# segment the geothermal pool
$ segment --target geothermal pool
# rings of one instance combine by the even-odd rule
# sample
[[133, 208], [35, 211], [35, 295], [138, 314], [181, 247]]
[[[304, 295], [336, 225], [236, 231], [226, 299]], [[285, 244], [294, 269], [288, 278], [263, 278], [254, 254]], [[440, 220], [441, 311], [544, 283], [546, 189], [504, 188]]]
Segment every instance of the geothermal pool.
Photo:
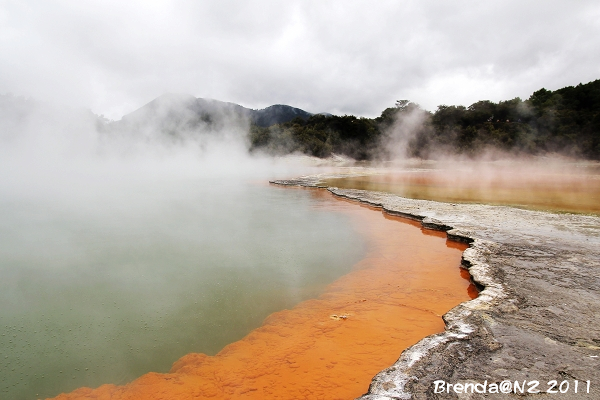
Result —
[[167, 372], [178, 358], [192, 352], [214, 355], [225, 346], [242, 338], [259, 326], [268, 315], [319, 295], [327, 285], [348, 272], [366, 253], [366, 242], [348, 215], [323, 206], [323, 202], [307, 191], [285, 190], [229, 177], [227, 184], [218, 179], [134, 180], [118, 187], [95, 184], [89, 192], [74, 187], [66, 196], [4, 193], [0, 200], [0, 391], [0, 398], [15, 400], [50, 397], [83, 386], [96, 387], [105, 383], [124, 384], [150, 371]]
[[461, 203], [482, 203], [511, 206], [542, 211], [600, 214], [600, 164], [591, 162], [583, 163], [536, 160], [538, 161], [480, 162], [423, 162], [401, 168], [373, 169], [366, 175], [325, 179], [324, 185], [348, 189], [358, 189], [387, 192], [408, 198]]
[[308, 196], [318, 210], [350, 219], [351, 229], [360, 232], [365, 244], [363, 257], [344, 275], [323, 289], [319, 297], [301, 302], [293, 308], [271, 314], [260, 328], [255, 329], [242, 339], [227, 346], [214, 356], [192, 352], [176, 361], [168, 374], [146, 374], [125, 386], [104, 385], [97, 389], [81, 388], [71, 393], [58, 396], [56, 400], [108, 398], [149, 400], [166, 398], [188, 399], [203, 398], [228, 399], [284, 399], [311, 398], [343, 399], [354, 398], [365, 392], [373, 375], [395, 362], [402, 350], [428, 335], [445, 329], [441, 315], [457, 304], [478, 295], [465, 274], [459, 267], [464, 244], [447, 241], [445, 233], [424, 230], [418, 223], [383, 214], [380, 210], [336, 198], [325, 190], [273, 187], [276, 192], [293, 193], [292, 198]]
[[[104, 384], [128, 384], [124, 397], [150, 399], [152, 393], [178, 393], [179, 398], [193, 396], [192, 387], [217, 398], [293, 398], [301, 393], [347, 399], [365, 392], [373, 375], [395, 361], [403, 349], [444, 328], [441, 314], [477, 294], [465, 273], [460, 271], [460, 255], [465, 246], [447, 241], [443, 233], [424, 231], [417, 224], [382, 214], [381, 211], [342, 200], [322, 190], [284, 188], [265, 184], [265, 176], [210, 178], [208, 174], [180, 174], [179, 164], [173, 170], [124, 170], [119, 163], [114, 174], [104, 165], [78, 173], [70, 170], [30, 181], [5, 181], [0, 191], [0, 397], [16, 400], [51, 397], [83, 387], [95, 388]], [[120, 386], [103, 385], [96, 392], [80, 389], [61, 398], [94, 398], [99, 393], [112, 394], [123, 390]], [[176, 387], [168, 386], [172, 377], [189, 379]], [[212, 378], [198, 381], [198, 375]]]

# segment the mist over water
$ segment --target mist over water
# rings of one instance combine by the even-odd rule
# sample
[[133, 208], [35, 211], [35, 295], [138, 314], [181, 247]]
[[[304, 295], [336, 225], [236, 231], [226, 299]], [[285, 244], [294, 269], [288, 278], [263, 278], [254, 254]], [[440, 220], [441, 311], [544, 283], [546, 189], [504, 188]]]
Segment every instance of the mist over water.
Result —
[[522, 208], [555, 212], [566, 212], [600, 214], [600, 165], [596, 162], [569, 160], [548, 157], [540, 158], [520, 159], [515, 157], [492, 161], [483, 159], [477, 160], [467, 160], [456, 157], [449, 157], [443, 160], [402, 160], [372, 168], [367, 175], [328, 179], [324, 182], [327, 186], [388, 192], [409, 198], [455, 203], [479, 203], [512, 206]]
[[0, 274], [0, 392], [3, 398], [24, 399], [50, 396], [82, 386], [97, 386], [104, 383], [125, 383], [149, 371], [167, 372], [174, 361], [188, 352], [216, 353], [224, 346], [244, 336], [271, 313], [318, 295], [323, 287], [345, 273], [364, 253], [363, 243], [344, 215], [319, 210], [317, 201], [305, 190], [283, 190], [266, 184], [268, 179], [298, 175], [308, 169], [285, 161], [247, 156], [242, 130], [191, 133], [203, 134], [202, 140], [189, 139], [173, 141], [158, 136], [145, 138], [99, 134], [94, 117], [84, 112], [58, 116], [42, 107], [11, 123], [11, 129], [3, 129], [0, 163]]
[[475, 146], [462, 148], [450, 145], [452, 136], [456, 134], [450, 127], [438, 137], [432, 137], [431, 116], [417, 105], [406, 100], [397, 101], [393, 115], [383, 132], [379, 149], [368, 175], [326, 180], [328, 185], [349, 188], [391, 192], [404, 197], [449, 202], [484, 203], [558, 212], [600, 213], [600, 162], [588, 159], [579, 159], [573, 156], [548, 152], [533, 154], [519, 144], [509, 149], [480, 143]]
[[[224, 114], [210, 121], [189, 120], [186, 112], [172, 114], [182, 97], [165, 97], [155, 110], [160, 119], [145, 115], [112, 124], [84, 110], [67, 110], [27, 100], [0, 96], [0, 277], [0, 398], [23, 399], [52, 396], [83, 386], [95, 387], [104, 383], [126, 383], [149, 371], [166, 372], [177, 358], [191, 352], [215, 353], [260, 325], [267, 315], [318, 295], [326, 285], [347, 272], [365, 253], [362, 238], [353, 230], [345, 214], [319, 210], [319, 201], [303, 190], [285, 190], [267, 185], [267, 180], [320, 172], [290, 159], [248, 154], [248, 120]], [[498, 162], [499, 154], [485, 153], [468, 161], [439, 149], [437, 162], [407, 160], [407, 152], [423, 120], [417, 112], [395, 122], [384, 145], [390, 161], [375, 165], [387, 174], [328, 181], [333, 186], [392, 191], [403, 196], [454, 202], [483, 202], [599, 213], [600, 189], [597, 164], [582, 166], [572, 161], [546, 157], [526, 160], [513, 155]]]

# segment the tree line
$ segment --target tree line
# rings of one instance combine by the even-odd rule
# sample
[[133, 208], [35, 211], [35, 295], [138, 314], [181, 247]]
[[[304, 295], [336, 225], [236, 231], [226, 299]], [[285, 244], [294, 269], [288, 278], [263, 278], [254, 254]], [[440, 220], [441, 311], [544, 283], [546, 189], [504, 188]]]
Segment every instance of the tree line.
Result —
[[554, 91], [543, 89], [536, 91], [526, 101], [518, 98], [497, 103], [485, 100], [476, 102], [468, 107], [441, 105], [433, 112], [424, 110], [416, 104], [406, 100], [400, 100], [392, 107], [385, 109], [379, 117], [370, 119], [348, 115], [341, 116], [317, 114], [306, 119], [298, 118], [288, 122], [267, 127], [251, 126], [249, 137], [251, 151], [265, 151], [272, 154], [283, 154], [299, 152], [318, 157], [327, 157], [333, 153], [346, 155], [358, 160], [390, 158], [395, 146], [401, 141], [406, 157], [434, 158], [438, 155], [451, 153], [474, 157], [484, 150], [496, 149], [504, 152], [520, 154], [535, 154], [558, 153], [570, 156], [600, 160], [600, 79], [589, 83], [566, 87]]

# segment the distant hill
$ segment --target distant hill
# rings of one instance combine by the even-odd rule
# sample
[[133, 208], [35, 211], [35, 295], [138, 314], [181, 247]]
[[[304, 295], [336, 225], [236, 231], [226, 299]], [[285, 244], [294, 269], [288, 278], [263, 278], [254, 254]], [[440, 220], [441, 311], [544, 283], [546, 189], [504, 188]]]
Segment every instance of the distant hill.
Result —
[[122, 119], [111, 124], [113, 129], [139, 130], [150, 129], [177, 136], [197, 129], [216, 130], [234, 126], [243, 127], [250, 124], [262, 127], [266, 127], [291, 121], [296, 118], [307, 120], [312, 114], [300, 109], [286, 105], [275, 105], [262, 109], [256, 110], [244, 107], [238, 104], [209, 99], [197, 98], [190, 95], [180, 94], [165, 94], [155, 99], [138, 109], [126, 115]]
[[297, 118], [306, 120], [312, 116], [313, 114], [307, 112], [301, 109], [285, 105], [281, 105], [273, 105], [263, 109], [257, 110], [250, 110], [251, 121], [256, 125], [260, 127], [268, 127], [277, 124], [285, 123]]

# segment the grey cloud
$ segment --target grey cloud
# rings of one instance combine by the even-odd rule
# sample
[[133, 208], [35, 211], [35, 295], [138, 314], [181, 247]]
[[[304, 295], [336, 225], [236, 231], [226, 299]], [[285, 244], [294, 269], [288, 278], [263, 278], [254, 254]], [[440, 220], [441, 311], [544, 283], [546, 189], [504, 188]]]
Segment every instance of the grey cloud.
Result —
[[314, 112], [351, 113], [373, 117], [400, 98], [408, 98], [432, 110], [439, 104], [468, 104], [480, 99], [501, 100], [517, 96], [526, 97], [540, 87], [554, 89], [600, 78], [599, 27], [600, 6], [594, 1], [563, 2], [559, 1], [462, 1], [450, 2], [428, 1], [288, 1], [177, 1], [92, 1], [0, 2], [0, 91], [86, 107], [115, 119], [166, 92], [178, 92], [233, 102], [256, 108], [282, 102]]

